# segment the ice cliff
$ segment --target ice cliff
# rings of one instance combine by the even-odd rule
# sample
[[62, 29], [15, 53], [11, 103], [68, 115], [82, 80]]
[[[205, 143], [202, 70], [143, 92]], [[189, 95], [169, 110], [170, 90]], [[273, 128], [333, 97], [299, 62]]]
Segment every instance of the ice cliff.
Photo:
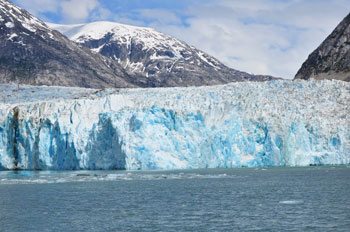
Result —
[[71, 88], [41, 87], [22, 86], [18, 92], [13, 85], [0, 85], [0, 169], [126, 169], [131, 170], [233, 167], [278, 166], [303, 166], [313, 164], [350, 164], [350, 83], [339, 81], [303, 81], [281, 81], [236, 83], [220, 86], [189, 88], [130, 89], [100, 91]]

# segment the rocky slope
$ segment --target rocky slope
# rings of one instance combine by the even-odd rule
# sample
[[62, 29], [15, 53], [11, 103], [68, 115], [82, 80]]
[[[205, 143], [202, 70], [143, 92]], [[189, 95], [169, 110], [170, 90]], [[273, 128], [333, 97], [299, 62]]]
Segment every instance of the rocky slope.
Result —
[[0, 0], [0, 83], [7, 83], [11, 82], [38, 85], [50, 85], [69, 86], [92, 87], [98, 88], [109, 87], [129, 87], [134, 86], [127, 81], [128, 76], [116, 62], [99, 55], [79, 46], [71, 41], [59, 32], [51, 29], [43, 22], [33, 16], [26, 11], [17, 7], [6, 0]]
[[263, 81], [273, 79], [271, 76], [263, 76], [253, 75], [229, 68], [211, 56], [181, 41], [150, 28], [138, 27], [109, 22], [94, 22], [94, 23], [75, 25], [60, 25], [50, 24], [50, 26], [60, 31], [79, 44], [105, 56], [114, 59], [123, 66], [129, 75], [133, 77], [132, 82], [136, 85], [145, 87], [172, 86], [193, 86], [221, 84], [236, 81], [244, 81], [248, 80], [257, 81]]
[[335, 79], [347, 81], [350, 81], [350, 14], [348, 14], [340, 24], [336, 28], [326, 39], [308, 58], [304, 63], [301, 68], [296, 75], [295, 79], [308, 79], [312, 78], [317, 79]]

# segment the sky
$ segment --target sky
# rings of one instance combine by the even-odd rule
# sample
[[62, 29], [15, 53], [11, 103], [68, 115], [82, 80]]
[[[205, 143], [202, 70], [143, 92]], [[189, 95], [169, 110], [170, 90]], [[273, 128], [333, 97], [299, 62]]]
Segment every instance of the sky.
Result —
[[337, 25], [350, 11], [350, 0], [13, 0], [13, 2], [45, 21], [54, 23], [69, 24], [81, 23], [105, 20], [134, 25], [151, 27], [157, 30], [175, 37], [206, 52], [222, 61], [226, 65], [235, 69], [252, 73], [270, 75], [291, 79], [296, 73], [311, 52], [317, 48], [320, 44], [333, 30]]

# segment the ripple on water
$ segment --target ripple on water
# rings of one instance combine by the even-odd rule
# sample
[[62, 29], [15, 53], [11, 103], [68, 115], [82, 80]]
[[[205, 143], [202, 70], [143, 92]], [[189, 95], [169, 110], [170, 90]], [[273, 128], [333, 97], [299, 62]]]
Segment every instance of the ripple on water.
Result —
[[285, 200], [283, 201], [279, 201], [279, 204], [291, 205], [302, 204], [305, 202], [302, 200]]
[[99, 173], [99, 174], [91, 172], [72, 173], [66, 172], [68, 173], [62, 173], [42, 174], [38, 173], [35, 175], [31, 175], [20, 173], [15, 175], [11, 173], [3, 178], [0, 179], [0, 184], [45, 184], [60, 183], [77, 182], [105, 181], [121, 181], [144, 180], [160, 180], [191, 179], [206, 179], [229, 178], [242, 178], [235, 175], [219, 174], [209, 174], [187, 173], [140, 173], [136, 172], [120, 173]]

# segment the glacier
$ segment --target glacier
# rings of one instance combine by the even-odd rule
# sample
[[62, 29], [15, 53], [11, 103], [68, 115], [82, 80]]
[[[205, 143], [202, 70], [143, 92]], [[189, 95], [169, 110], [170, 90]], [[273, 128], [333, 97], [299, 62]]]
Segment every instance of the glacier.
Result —
[[115, 169], [138, 170], [154, 170], [280, 166], [337, 165], [350, 163], [350, 83], [339, 81], [302, 81], [277, 80], [266, 82], [245, 82], [216, 86], [177, 88], [133, 89], [113, 89], [99, 90], [74, 88], [21, 86], [18, 91], [14, 85], [0, 85], [0, 170], [22, 169], [27, 170], [76, 170], [80, 169], [99, 170]]

